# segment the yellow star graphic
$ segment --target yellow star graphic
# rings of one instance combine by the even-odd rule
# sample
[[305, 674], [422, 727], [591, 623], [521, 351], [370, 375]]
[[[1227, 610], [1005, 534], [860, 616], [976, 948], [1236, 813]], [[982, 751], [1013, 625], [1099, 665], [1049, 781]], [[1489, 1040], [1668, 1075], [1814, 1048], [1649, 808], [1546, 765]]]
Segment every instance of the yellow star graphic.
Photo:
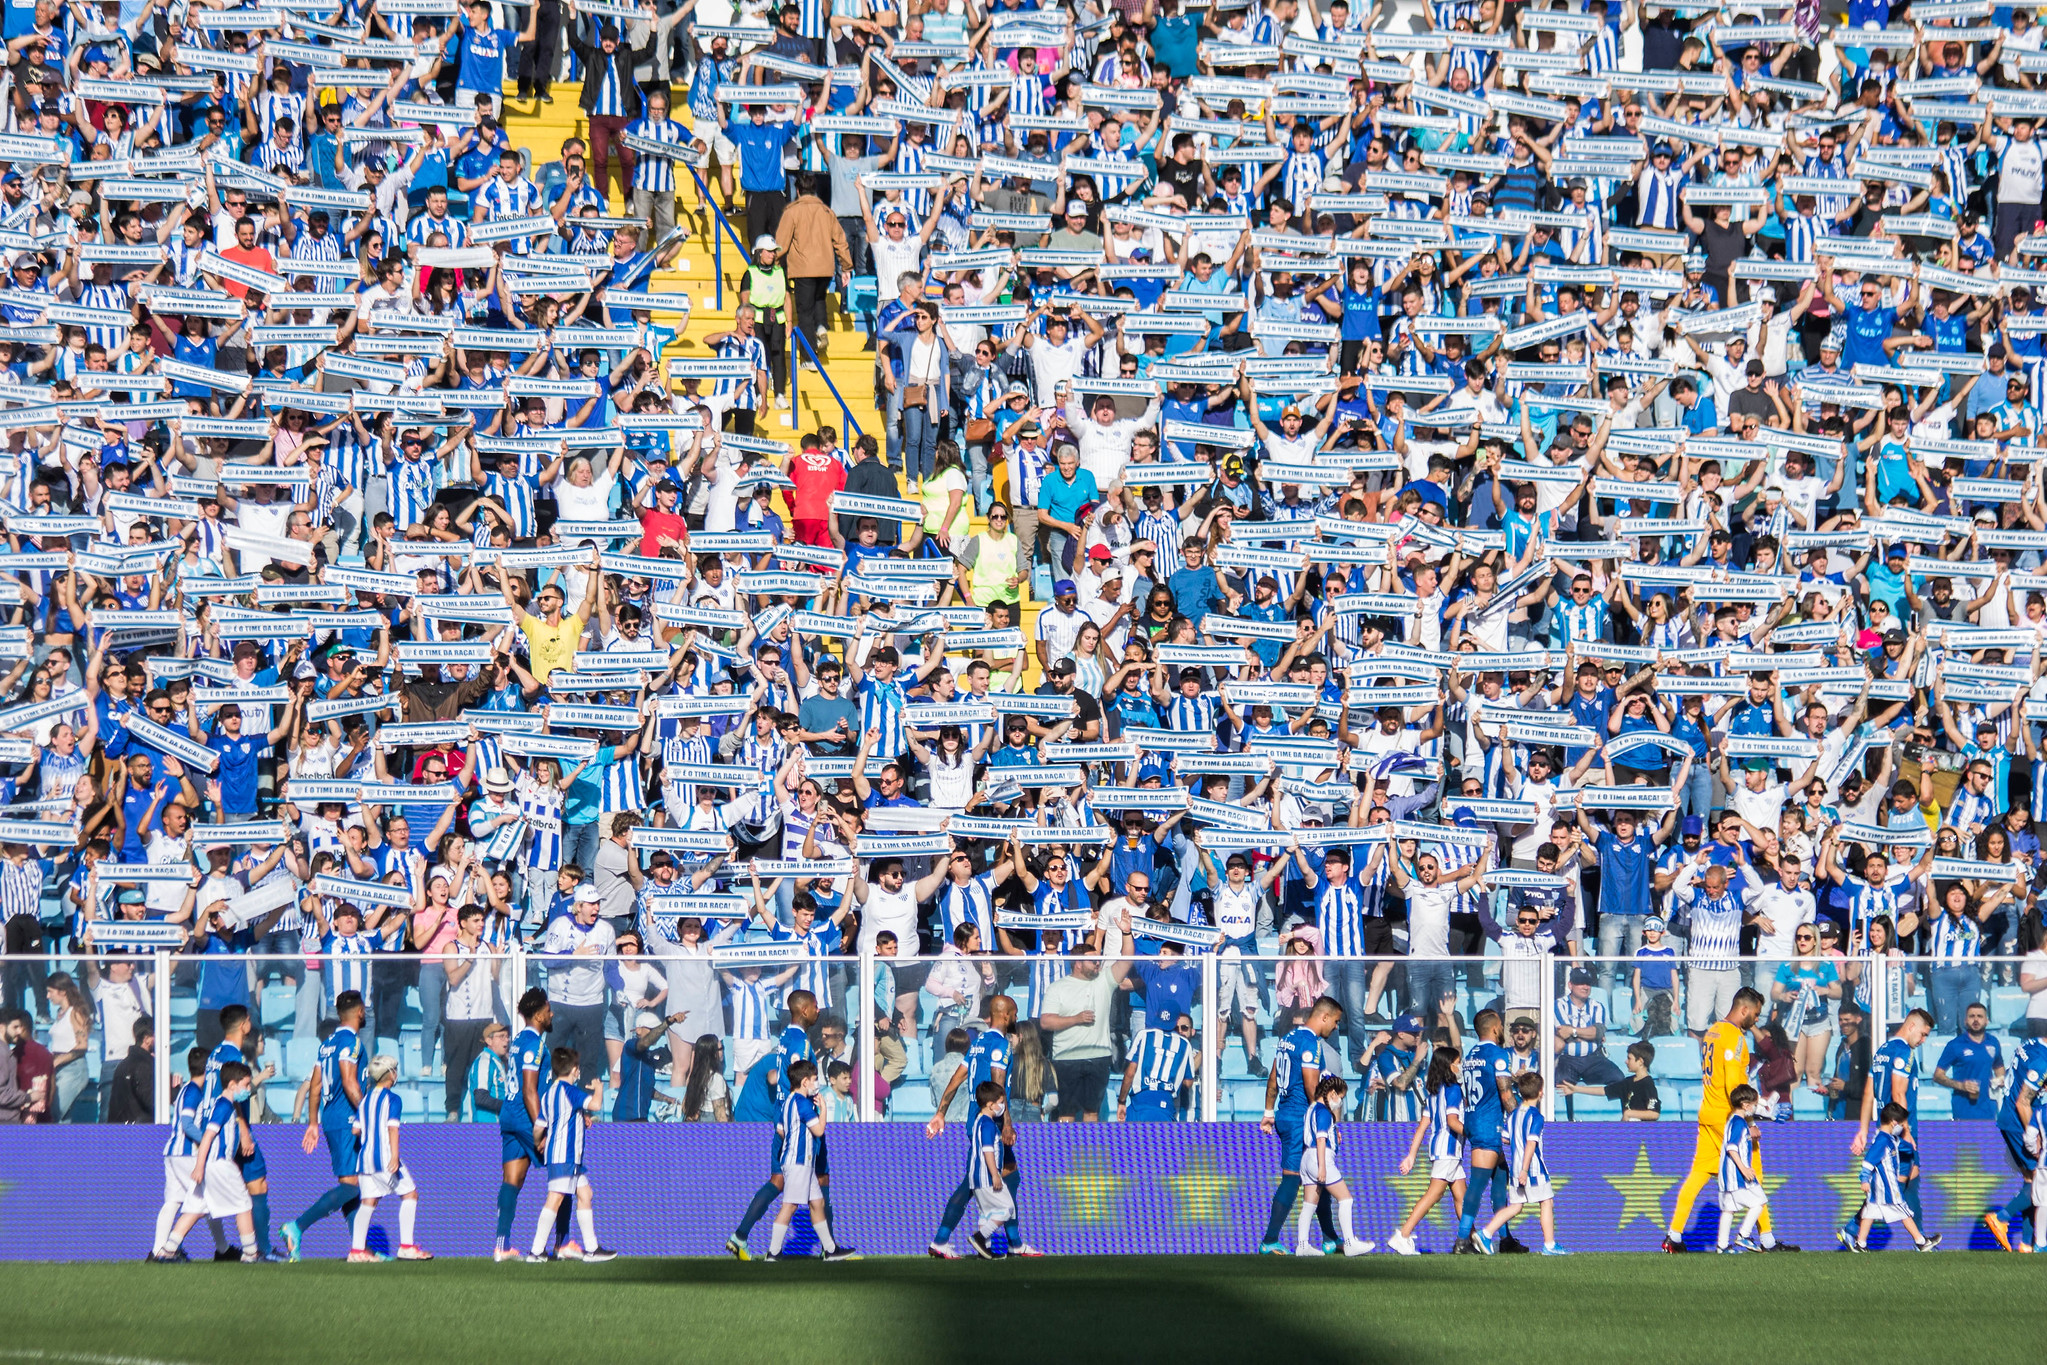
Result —
[[1986, 1209], [1996, 1205], [1994, 1196], [2005, 1191], [2017, 1176], [1983, 1168], [1978, 1148], [1963, 1144], [1956, 1150], [1952, 1168], [1943, 1172], [1924, 1171], [1925, 1176], [1942, 1189], [1947, 1196], [1946, 1221], [1949, 1226], [1966, 1228], [1972, 1225]]
[[1681, 1176], [1659, 1176], [1653, 1169], [1644, 1145], [1640, 1147], [1632, 1170], [1624, 1175], [1605, 1174], [1602, 1178], [1621, 1194], [1623, 1201], [1616, 1231], [1624, 1231], [1638, 1218], [1649, 1222], [1659, 1230], [1667, 1226], [1662, 1200], [1669, 1189], [1680, 1182]]
[[[1403, 1176], [1395, 1172], [1384, 1174], [1380, 1178], [1396, 1192], [1399, 1201], [1396, 1216], [1402, 1220], [1429, 1186], [1428, 1166], [1418, 1161], [1416, 1168], [1408, 1175]], [[1424, 1222], [1433, 1224], [1445, 1230], [1453, 1228], [1457, 1210], [1456, 1196], [1446, 1190], [1442, 1197], [1426, 1216]]]
[[1847, 1170], [1819, 1172], [1820, 1177], [1835, 1190], [1839, 1203], [1834, 1223], [1837, 1228], [1855, 1217], [1864, 1202], [1860, 1180], [1859, 1163]]
[[1242, 1178], [1226, 1174], [1217, 1165], [1207, 1148], [1197, 1147], [1191, 1150], [1180, 1174], [1160, 1177], [1174, 1199], [1176, 1221], [1185, 1226], [1209, 1226], [1227, 1230], [1235, 1224], [1231, 1203], [1234, 1193], [1247, 1182]]
[[1134, 1182], [1115, 1173], [1106, 1158], [1092, 1153], [1085, 1153], [1076, 1157], [1069, 1171], [1048, 1181], [1061, 1192], [1066, 1210], [1066, 1221], [1075, 1224], [1114, 1224], [1120, 1219], [1123, 1194]]

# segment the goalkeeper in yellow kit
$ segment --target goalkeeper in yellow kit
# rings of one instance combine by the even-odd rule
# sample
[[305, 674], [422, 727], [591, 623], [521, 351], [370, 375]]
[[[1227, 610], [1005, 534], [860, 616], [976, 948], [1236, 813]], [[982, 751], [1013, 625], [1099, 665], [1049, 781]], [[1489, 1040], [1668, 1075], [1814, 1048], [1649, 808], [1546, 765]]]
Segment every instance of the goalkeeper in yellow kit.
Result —
[[[1679, 1189], [1671, 1223], [1661, 1246], [1666, 1253], [1685, 1252], [1683, 1237], [1697, 1195], [1717, 1176], [1725, 1134], [1725, 1127], [1732, 1110], [1730, 1098], [1736, 1088], [1748, 1084], [1750, 1054], [1748, 1032], [1762, 1014], [1764, 1002], [1760, 993], [1748, 987], [1737, 991], [1727, 1017], [1707, 1029], [1701, 1040], [1703, 1091], [1699, 1110], [1697, 1144], [1691, 1168]], [[1759, 1237], [1764, 1250], [1795, 1251], [1799, 1248], [1775, 1240], [1767, 1207], [1758, 1224]], [[1761, 1180], [1760, 1156], [1755, 1174]]]

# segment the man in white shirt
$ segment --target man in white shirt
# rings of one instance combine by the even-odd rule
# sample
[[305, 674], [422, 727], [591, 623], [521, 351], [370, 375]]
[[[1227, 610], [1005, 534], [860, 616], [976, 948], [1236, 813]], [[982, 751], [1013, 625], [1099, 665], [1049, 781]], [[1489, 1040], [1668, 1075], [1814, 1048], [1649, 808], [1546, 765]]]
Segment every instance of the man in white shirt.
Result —
[[[1013, 334], [1005, 346], [1012, 351], [1021, 344], [1032, 363], [1036, 401], [1042, 406], [1056, 406], [1065, 400], [1060, 387], [1067, 386], [1079, 372], [1086, 353], [1106, 335], [1102, 324], [1091, 316], [1081, 315], [1091, 334], [1085, 338], [1073, 337], [1067, 316], [1049, 314], [1049, 306], [1041, 305]], [[1040, 337], [1033, 328], [1033, 322], [1040, 317], [1044, 319], [1044, 333]]]
[[1060, 1099], [1056, 1117], [1061, 1121], [1100, 1122], [1113, 1055], [1110, 1028], [1113, 1003], [1129, 961], [1118, 961], [1105, 968], [1102, 960], [1083, 944], [1076, 944], [1070, 974], [1051, 983], [1045, 991], [1039, 1018], [1040, 1025], [1052, 1035], [1051, 1054]]
[[1129, 459], [1133, 439], [1139, 431], [1156, 430], [1162, 401], [1156, 394], [1139, 417], [1118, 420], [1116, 399], [1107, 393], [1093, 396], [1084, 412], [1079, 398], [1069, 398], [1065, 406], [1066, 419], [1077, 445], [1080, 465], [1094, 476], [1097, 486], [1106, 489], [1118, 482]]
[[[173, 799], [164, 806], [159, 817], [161, 828], [149, 836], [145, 843], [146, 861], [151, 864], [190, 864], [189, 809], [179, 801]], [[153, 916], [166, 917], [179, 911], [189, 885], [176, 882], [150, 882], [145, 887], [145, 903]]]
[[586, 881], [575, 889], [572, 914], [555, 919], [547, 930], [542, 946], [547, 966], [547, 990], [554, 1017], [551, 1045], [573, 1047], [580, 1053], [582, 1076], [603, 1076], [607, 1067], [603, 1030], [606, 986], [602, 959], [612, 952], [616, 937], [611, 925], [599, 917], [603, 899], [594, 884]]
[[[1795, 956], [1794, 936], [1799, 925], [1814, 923], [1817, 918], [1815, 896], [1800, 886], [1800, 872], [1797, 863], [1789, 859], [1779, 859], [1777, 881], [1767, 881], [1745, 860], [1738, 864], [1747, 891], [1746, 906], [1760, 932], [1756, 953], [1758, 960], [1785, 960]], [[1774, 978], [1774, 970], [1758, 968], [1758, 978]]]
[[1040, 666], [1049, 671], [1051, 663], [1071, 652], [1080, 631], [1092, 618], [1079, 608], [1077, 586], [1071, 579], [1061, 579], [1054, 584], [1053, 605], [1040, 611], [1036, 625], [1036, 643]]

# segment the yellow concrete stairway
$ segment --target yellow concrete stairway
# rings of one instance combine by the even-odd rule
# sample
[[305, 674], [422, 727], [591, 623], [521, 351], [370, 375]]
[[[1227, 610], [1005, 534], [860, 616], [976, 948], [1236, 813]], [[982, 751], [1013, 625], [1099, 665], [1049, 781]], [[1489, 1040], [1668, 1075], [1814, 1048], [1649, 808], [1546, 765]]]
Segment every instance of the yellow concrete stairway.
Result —
[[[842, 443], [850, 447], [855, 431], [846, 419], [885, 444], [885, 417], [875, 406], [872, 354], [861, 350], [865, 337], [856, 318], [841, 309], [842, 299], [835, 294], [828, 323], [830, 341], [824, 367], [837, 391], [837, 397], [806, 361], [792, 377], [793, 408], [764, 415], [756, 434], [789, 442], [826, 424], [838, 429]], [[709, 355], [704, 338], [730, 329], [745, 260], [728, 235], [720, 247], [714, 212], [683, 168], [678, 167], [677, 223], [695, 227], [696, 235], [670, 268], [655, 274], [649, 292], [688, 294], [692, 305], [687, 325], [663, 357]], [[505, 127], [536, 168], [559, 158], [561, 142], [572, 136], [588, 139], [588, 124], [578, 105], [580, 85], [557, 81], [552, 103], [518, 99], [508, 85], [502, 103]], [[629, 209], [614, 165], [610, 213], [625, 214]], [[1023, 614], [1026, 639], [1032, 639], [1039, 604], [1026, 600]], [[655, 315], [657, 323], [673, 327], [678, 317]], [[743, 236], [743, 221], [732, 222], [733, 234]], [[719, 299], [720, 275], [723, 286], [722, 308]], [[986, 524], [976, 517], [976, 531]], [[1030, 681], [1036, 683], [1035, 660]]]
[[[708, 355], [703, 338], [731, 328], [738, 284], [747, 263], [729, 235], [720, 244], [716, 222], [686, 169], [678, 166], [677, 225], [695, 225], [696, 235], [669, 269], [657, 273], [648, 287], [650, 292], [687, 294], [692, 304], [688, 323], [666, 354], [671, 357]], [[587, 122], [577, 104], [580, 86], [563, 82], [553, 86], [554, 103], [518, 100], [508, 91], [504, 102], [505, 126], [536, 167], [558, 159], [563, 139], [588, 136]], [[841, 311], [834, 300], [826, 369], [858, 428], [881, 438], [884, 420], [874, 404], [872, 356], [859, 349], [865, 338], [853, 317]], [[839, 402], [806, 362], [795, 384], [796, 404], [787, 412], [764, 414], [758, 434], [775, 439], [793, 439], [826, 424], [836, 428], [847, 446], [854, 436]], [[614, 165], [611, 176], [611, 213], [630, 212]], [[679, 319], [656, 314], [656, 321], [672, 327]], [[732, 222], [733, 234], [743, 236], [743, 221]]]

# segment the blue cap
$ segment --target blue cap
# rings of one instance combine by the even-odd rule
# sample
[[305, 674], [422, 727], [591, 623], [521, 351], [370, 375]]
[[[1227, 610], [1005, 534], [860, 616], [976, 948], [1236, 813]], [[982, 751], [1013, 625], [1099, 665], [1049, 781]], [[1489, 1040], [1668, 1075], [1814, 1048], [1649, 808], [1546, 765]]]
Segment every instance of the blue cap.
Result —
[[1054, 585], [1053, 594], [1055, 598], [1061, 596], [1077, 595], [1077, 587], [1071, 579], [1060, 579]]
[[1704, 831], [1704, 822], [1702, 816], [1694, 815], [1683, 818], [1680, 836], [1703, 835]]
[[1420, 1035], [1423, 1030], [1422, 1020], [1416, 1014], [1406, 1014], [1394, 1020], [1390, 1028], [1393, 1033], [1409, 1033]]
[[1452, 813], [1452, 818], [1454, 823], [1461, 826], [1475, 826], [1477, 822], [1470, 808], [1465, 806], [1459, 806]]
[[87, 49], [83, 59], [85, 63], [100, 62], [111, 64], [106, 52], [102, 47], [95, 45]]

